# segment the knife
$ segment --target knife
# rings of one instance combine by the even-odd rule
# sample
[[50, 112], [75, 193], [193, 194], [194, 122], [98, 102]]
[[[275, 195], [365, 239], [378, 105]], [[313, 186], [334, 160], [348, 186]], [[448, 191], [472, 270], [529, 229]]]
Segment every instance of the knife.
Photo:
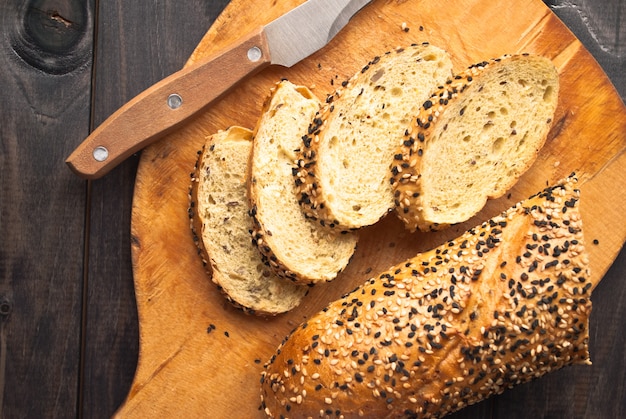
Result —
[[89, 179], [95, 179], [101, 177], [131, 155], [172, 131], [187, 119], [206, 107], [244, 78], [272, 64], [290, 67], [322, 48], [348, 23], [353, 16], [372, 0], [309, 0], [269, 23], [248, 34], [228, 48], [200, 62], [190, 65], [155, 84], [122, 106], [91, 133], [67, 158], [66, 163], [79, 176]]

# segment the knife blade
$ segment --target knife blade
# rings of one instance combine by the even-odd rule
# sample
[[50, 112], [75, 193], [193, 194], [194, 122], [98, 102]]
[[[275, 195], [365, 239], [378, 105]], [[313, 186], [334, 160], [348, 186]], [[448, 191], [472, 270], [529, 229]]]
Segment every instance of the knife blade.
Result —
[[126, 103], [100, 125], [76, 148], [66, 160], [66, 164], [78, 175], [87, 179], [95, 179], [104, 175], [128, 157], [175, 129], [185, 121], [212, 103], [240, 81], [270, 65], [279, 65], [290, 67], [324, 47], [349, 21], [358, 12], [372, 0], [308, 0], [280, 17], [246, 35], [226, 49], [199, 62], [186, 67], [155, 84]]

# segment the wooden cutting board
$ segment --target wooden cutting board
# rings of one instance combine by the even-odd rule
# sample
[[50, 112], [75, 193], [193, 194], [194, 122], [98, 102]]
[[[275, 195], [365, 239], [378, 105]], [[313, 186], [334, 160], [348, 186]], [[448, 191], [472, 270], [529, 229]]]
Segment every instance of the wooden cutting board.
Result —
[[[132, 216], [132, 251], [140, 333], [140, 351], [136, 374], [129, 396], [117, 414], [124, 417], [171, 417], [184, 412], [186, 417], [232, 417], [259, 417], [259, 373], [284, 336], [300, 322], [377, 272], [455, 236], [574, 171], [580, 176], [582, 195], [581, 206], [595, 282], [601, 279], [626, 239], [626, 223], [619, 209], [626, 207], [626, 153], [626, 111], [616, 91], [588, 51], [540, 0], [504, 4], [485, 0], [377, 0], [358, 15], [326, 48], [290, 69], [273, 67], [245, 81], [211, 108], [174, 133], [144, 151], [138, 169]], [[535, 164], [506, 197], [490, 202], [476, 218], [440, 233], [407, 233], [393, 215], [362, 232], [358, 249], [348, 269], [334, 282], [315, 287], [300, 307], [287, 314], [273, 318], [250, 317], [228, 305], [204, 272], [190, 233], [187, 213], [190, 176], [197, 153], [208, 134], [235, 124], [252, 128], [271, 86], [282, 77], [309, 87], [323, 100], [333, 89], [332, 84], [348, 79], [373, 57], [396, 47], [426, 41], [450, 51], [456, 70], [485, 59], [515, 52], [537, 53], [551, 58], [560, 71], [562, 87], [555, 123], [546, 145]], [[214, 24], [190, 58], [190, 63], [219, 50], [246, 32], [277, 17], [299, 4], [302, 0], [233, 0]]]

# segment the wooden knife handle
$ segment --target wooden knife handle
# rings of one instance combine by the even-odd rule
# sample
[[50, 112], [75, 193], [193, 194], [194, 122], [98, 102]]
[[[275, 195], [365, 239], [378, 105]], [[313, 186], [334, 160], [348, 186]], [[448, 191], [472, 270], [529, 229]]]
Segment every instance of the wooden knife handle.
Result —
[[184, 121], [208, 105], [245, 77], [269, 65], [271, 58], [266, 38], [261, 27], [223, 52], [178, 71], [142, 92], [119, 109], [93, 131], [73, 153], [65, 161], [73, 171], [80, 176], [89, 179], [99, 178], [128, 157], [174, 129]]

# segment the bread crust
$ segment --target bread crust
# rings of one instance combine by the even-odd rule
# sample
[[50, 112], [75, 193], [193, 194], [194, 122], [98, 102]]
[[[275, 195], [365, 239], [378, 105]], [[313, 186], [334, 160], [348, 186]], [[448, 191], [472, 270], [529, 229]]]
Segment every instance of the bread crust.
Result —
[[589, 364], [588, 341], [588, 318], [591, 310], [589, 264], [585, 251], [575, 178], [571, 177], [516, 205], [500, 215], [470, 230], [458, 238], [400, 264], [370, 280], [297, 327], [283, 342], [265, 366], [261, 380], [262, 407], [268, 417], [421, 417], [440, 417], [549, 372], [576, 363]]
[[[215, 191], [214, 204], [209, 204], [209, 200], [199, 198], [199, 190], [215, 176], [223, 176], [225, 168], [231, 168], [238, 175], [242, 168], [236, 166], [237, 157], [218, 150], [225, 144], [232, 143], [235, 151], [247, 154], [237, 158], [249, 160], [252, 137], [252, 131], [238, 126], [234, 126], [208, 137], [198, 155], [191, 178], [188, 213], [192, 235], [199, 256], [208, 275], [226, 299], [233, 305], [247, 314], [263, 316], [270, 316], [280, 314], [290, 310], [298, 305], [307, 293], [307, 287], [297, 286], [274, 275], [267, 269], [263, 272], [258, 272], [254, 269], [262, 264], [261, 258], [252, 242], [249, 231], [253, 225], [248, 216], [248, 202], [245, 196], [245, 187], [235, 178], [221, 180], [229, 190], [225, 191], [232, 201], [223, 202], [217, 197], [222, 191]], [[236, 255], [237, 267], [220, 255], [226, 248], [243, 251]], [[216, 162], [216, 158], [210, 157], [213, 153], [231, 161]], [[213, 234], [205, 235], [205, 228], [211, 230]], [[239, 247], [238, 240], [247, 243]], [[216, 225], [212, 220], [220, 218]], [[250, 269], [242, 268], [248, 264]], [[224, 229], [232, 230], [227, 233]]]
[[388, 181], [388, 171], [392, 161], [393, 152], [421, 104], [439, 84], [443, 83], [452, 73], [452, 63], [446, 52], [428, 43], [423, 43], [395, 49], [375, 57], [331, 95], [327, 97], [326, 102], [309, 127], [307, 135], [303, 139], [302, 149], [298, 159], [298, 167], [294, 174], [299, 196], [299, 201], [306, 216], [314, 220], [327, 229], [338, 231], [352, 231], [375, 223], [394, 209], [392, 191]]
[[295, 283], [312, 286], [317, 283], [332, 281], [348, 264], [356, 248], [358, 237], [356, 233], [341, 234], [329, 231], [304, 216], [297, 201], [296, 187], [292, 176], [296, 154], [299, 150], [300, 138], [321, 104], [308, 88], [296, 85], [287, 80], [282, 80], [275, 85], [263, 105], [261, 114], [254, 132], [254, 144], [249, 171], [251, 179], [249, 185], [250, 214], [253, 220], [252, 239], [262, 255], [263, 262], [278, 275]]
[[[548, 58], [528, 54], [504, 56], [475, 64], [449, 80], [425, 101], [394, 155], [390, 179], [394, 194], [394, 204], [396, 213], [410, 231], [427, 231], [438, 230], [467, 220], [482, 209], [488, 199], [498, 198], [508, 191], [531, 166], [546, 141], [557, 106], [559, 85], [558, 72]], [[541, 79], [541, 84], [528, 81], [527, 77]], [[444, 161], [437, 170], [434, 166], [433, 161]], [[447, 153], [440, 151], [444, 148], [451, 150]], [[438, 158], [431, 157], [435, 151]]]

